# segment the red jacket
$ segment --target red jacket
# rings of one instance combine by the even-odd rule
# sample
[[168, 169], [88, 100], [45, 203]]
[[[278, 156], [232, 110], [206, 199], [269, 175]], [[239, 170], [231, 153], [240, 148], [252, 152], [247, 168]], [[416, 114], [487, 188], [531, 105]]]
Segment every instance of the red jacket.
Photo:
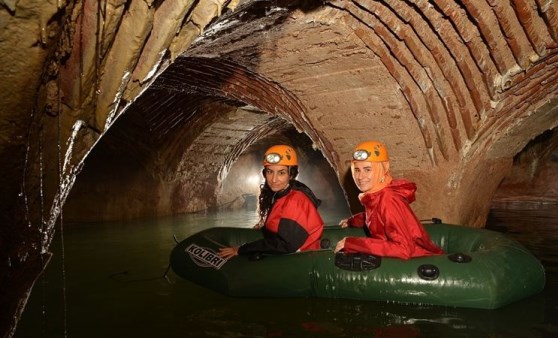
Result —
[[410, 207], [415, 198], [416, 184], [403, 179], [393, 180], [393, 181], [383, 189], [374, 193], [364, 194], [361, 199], [361, 203], [365, 208], [364, 212], [352, 216], [349, 220], [349, 226], [360, 227], [366, 226], [368, 232], [366, 237], [346, 237], [344, 248], [345, 252], [360, 252], [383, 256], [395, 257], [404, 259], [444, 253], [442, 249], [434, 244]]
[[324, 222], [317, 210], [317, 207], [307, 195], [302, 191], [291, 188], [285, 195], [281, 195], [276, 199], [266, 220], [265, 225], [262, 229], [264, 238], [256, 241], [244, 244], [240, 247], [238, 253], [243, 255], [254, 253], [269, 253], [278, 254], [295, 252], [298, 250], [302, 251], [320, 249], [320, 241], [323, 231]]

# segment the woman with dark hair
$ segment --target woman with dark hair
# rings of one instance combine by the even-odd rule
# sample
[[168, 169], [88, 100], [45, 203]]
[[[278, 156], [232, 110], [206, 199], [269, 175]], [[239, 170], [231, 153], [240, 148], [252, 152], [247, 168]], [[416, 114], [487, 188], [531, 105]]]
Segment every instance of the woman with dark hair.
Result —
[[263, 235], [262, 239], [235, 247], [227, 247], [219, 249], [219, 256], [226, 259], [239, 255], [248, 255], [260, 253], [275, 254], [283, 254], [309, 250], [319, 249], [324, 223], [317, 209], [321, 202], [306, 185], [296, 180], [298, 173], [298, 162], [296, 153], [292, 147], [285, 145], [276, 145], [269, 148], [264, 155], [264, 164], [263, 174], [265, 178], [265, 182], [261, 187], [259, 198], [259, 210], [260, 220], [256, 227], [261, 229]]

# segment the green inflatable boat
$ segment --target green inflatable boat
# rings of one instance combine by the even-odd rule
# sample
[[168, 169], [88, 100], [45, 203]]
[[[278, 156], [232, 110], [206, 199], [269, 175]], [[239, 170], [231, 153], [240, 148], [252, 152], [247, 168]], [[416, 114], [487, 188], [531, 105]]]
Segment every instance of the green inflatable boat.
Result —
[[413, 258], [408, 260], [359, 254], [348, 255], [331, 251], [337, 241], [346, 236], [364, 236], [362, 229], [325, 228], [321, 245], [327, 249], [282, 255], [237, 256], [227, 261], [215, 255], [219, 247], [238, 245], [261, 238], [261, 232], [252, 229], [223, 227], [207, 229], [191, 236], [181, 242], [172, 250], [170, 261], [173, 271], [180, 277], [228, 296], [243, 297], [321, 297], [424, 304], [487, 309], [495, 309], [541, 292], [545, 284], [545, 271], [537, 258], [518, 242], [498, 232], [442, 223], [424, 225], [434, 241], [441, 246], [447, 254], [436, 256]]

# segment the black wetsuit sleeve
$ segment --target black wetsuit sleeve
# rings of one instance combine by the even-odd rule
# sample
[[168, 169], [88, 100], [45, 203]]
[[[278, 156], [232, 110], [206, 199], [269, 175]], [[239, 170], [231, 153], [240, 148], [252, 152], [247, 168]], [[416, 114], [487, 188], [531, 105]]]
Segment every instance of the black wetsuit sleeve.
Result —
[[308, 237], [307, 231], [298, 223], [290, 219], [283, 218], [279, 220], [278, 233], [273, 233], [264, 229], [263, 231], [264, 235], [263, 239], [247, 243], [240, 246], [238, 253], [241, 255], [246, 255], [254, 253], [283, 254], [296, 252], [304, 243]]

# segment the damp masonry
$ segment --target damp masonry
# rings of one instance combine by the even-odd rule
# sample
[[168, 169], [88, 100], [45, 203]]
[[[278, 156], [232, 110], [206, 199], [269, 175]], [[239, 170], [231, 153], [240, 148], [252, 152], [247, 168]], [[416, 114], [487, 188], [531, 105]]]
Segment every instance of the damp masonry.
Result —
[[[395, 176], [404, 176], [418, 183], [419, 193], [415, 209], [421, 218], [437, 216], [445, 221], [482, 227], [492, 199], [501, 182], [512, 174], [532, 178], [545, 171], [558, 143], [555, 128], [558, 123], [558, 2], [549, 0], [384, 0], [327, 1], [125, 0], [0, 0], [0, 75], [0, 153], [2, 164], [2, 222], [0, 229], [0, 333], [12, 336], [34, 281], [48, 263], [50, 243], [59, 223], [61, 210], [89, 154], [97, 146], [127, 154], [130, 164], [126, 167], [108, 155], [105, 162], [116, 161], [111, 173], [118, 181], [124, 199], [134, 194], [134, 210], [155, 215], [179, 213], [216, 205], [223, 182], [233, 164], [251, 145], [295, 130], [309, 139], [312, 147], [323, 154], [345, 192], [347, 188], [347, 161], [353, 146], [365, 138], [382, 139], [390, 148]], [[148, 184], [137, 183], [150, 176]]]

